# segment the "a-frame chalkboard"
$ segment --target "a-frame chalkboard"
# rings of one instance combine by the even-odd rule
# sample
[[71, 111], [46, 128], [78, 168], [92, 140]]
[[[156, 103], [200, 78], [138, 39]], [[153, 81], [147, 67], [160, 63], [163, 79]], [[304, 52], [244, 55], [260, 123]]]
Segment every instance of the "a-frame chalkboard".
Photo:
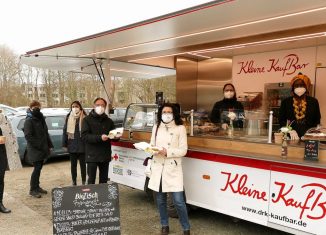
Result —
[[107, 184], [99, 184], [58, 188], [53, 188], [52, 194], [53, 234], [60, 235], [91, 234], [106, 235], [104, 234], [120, 235], [120, 224], [119, 195], [117, 183], [109, 183]]

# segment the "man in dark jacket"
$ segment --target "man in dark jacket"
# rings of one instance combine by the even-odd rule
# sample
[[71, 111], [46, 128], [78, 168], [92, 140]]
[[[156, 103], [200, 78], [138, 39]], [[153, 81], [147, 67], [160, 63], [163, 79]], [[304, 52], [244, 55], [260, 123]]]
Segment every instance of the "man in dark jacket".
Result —
[[86, 146], [85, 151], [85, 160], [87, 164], [88, 184], [95, 184], [97, 167], [99, 168], [99, 183], [107, 183], [108, 177], [108, 171], [109, 163], [111, 160], [111, 141], [108, 136], [110, 131], [116, 128], [115, 127], [113, 121], [104, 113], [106, 108], [107, 104], [106, 100], [102, 98], [96, 98], [94, 102], [94, 108], [87, 117], [83, 120], [81, 133]]
[[4, 178], [6, 169], [8, 164], [6, 151], [5, 144], [5, 137], [2, 136], [2, 131], [0, 127], [0, 136], [2, 137], [0, 140], [0, 212], [5, 213], [9, 213], [12, 211], [8, 209], [3, 205], [4, 181]]
[[32, 101], [29, 107], [24, 125], [24, 132], [25, 138], [27, 142], [27, 156], [30, 162], [33, 163], [34, 169], [31, 176], [30, 185], [30, 195], [37, 198], [41, 198], [41, 194], [45, 194], [48, 192], [41, 188], [39, 180], [44, 161], [48, 156], [53, 145], [50, 138], [48, 133], [48, 129], [43, 115], [40, 111], [41, 104], [37, 101]]

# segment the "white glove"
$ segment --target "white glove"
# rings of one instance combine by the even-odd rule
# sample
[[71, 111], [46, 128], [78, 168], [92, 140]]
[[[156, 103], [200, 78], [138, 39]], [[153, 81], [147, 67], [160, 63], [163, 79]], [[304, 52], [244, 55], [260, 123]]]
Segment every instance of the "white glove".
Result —
[[291, 140], [298, 140], [299, 138], [299, 137], [296, 131], [294, 130], [292, 130], [288, 132], [290, 135]]
[[222, 129], [225, 130], [228, 128], [228, 124], [227, 123], [223, 123], [222, 125]]

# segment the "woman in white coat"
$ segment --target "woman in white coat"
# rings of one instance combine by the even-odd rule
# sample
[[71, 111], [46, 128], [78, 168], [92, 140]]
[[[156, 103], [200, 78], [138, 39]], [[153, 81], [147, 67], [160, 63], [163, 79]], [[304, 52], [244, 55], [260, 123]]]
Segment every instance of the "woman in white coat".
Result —
[[167, 193], [171, 193], [175, 207], [176, 207], [180, 222], [183, 229], [183, 234], [190, 235], [190, 226], [184, 196], [182, 164], [182, 157], [186, 155], [188, 146], [187, 145], [187, 137], [186, 128], [184, 127], [177, 107], [173, 104], [165, 103], [158, 109], [157, 123], [153, 128], [151, 139], [151, 145], [159, 147], [161, 150], [153, 156], [151, 167], [152, 172], [148, 186], [151, 189], [157, 192], [157, 202], [160, 215], [160, 220], [162, 227], [161, 234], [165, 235], [169, 233], [169, 228], [167, 208]]

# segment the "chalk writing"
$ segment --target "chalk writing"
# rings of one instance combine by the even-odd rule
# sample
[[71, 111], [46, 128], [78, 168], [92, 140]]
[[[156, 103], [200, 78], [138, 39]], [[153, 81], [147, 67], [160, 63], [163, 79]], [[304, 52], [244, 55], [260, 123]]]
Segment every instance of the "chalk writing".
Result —
[[108, 184], [92, 185], [73, 187], [69, 187], [52, 190], [53, 196], [53, 208], [53, 234], [68, 235], [73, 235], [94, 234], [98, 235], [113, 234], [120, 234], [120, 221], [118, 197], [119, 197], [117, 184], [113, 183]]

